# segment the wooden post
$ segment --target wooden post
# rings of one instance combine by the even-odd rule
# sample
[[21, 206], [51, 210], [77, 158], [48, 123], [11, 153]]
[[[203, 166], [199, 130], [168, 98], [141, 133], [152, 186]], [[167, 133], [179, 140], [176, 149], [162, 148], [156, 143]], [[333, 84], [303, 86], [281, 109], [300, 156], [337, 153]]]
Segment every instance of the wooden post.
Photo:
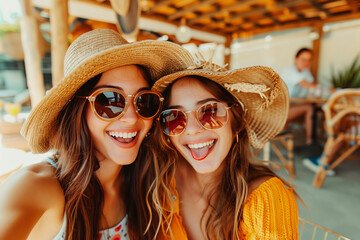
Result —
[[323, 29], [323, 25], [321, 22], [320, 24], [316, 24], [313, 29], [313, 31], [318, 33], [318, 38], [313, 40], [313, 61], [311, 69], [311, 71], [314, 77], [314, 82], [317, 83], [318, 83], [318, 78], [317, 80], [319, 66], [320, 54], [321, 43], [323, 34], [322, 27]]
[[230, 64], [231, 58], [231, 48], [232, 38], [231, 36], [227, 36], [225, 44], [225, 51], [224, 55], [225, 53], [224, 63], [225, 65], [228, 64], [227, 67], [228, 69], [232, 69], [230, 68], [231, 66], [230, 67], [231, 62]]
[[64, 58], [66, 51], [68, 47], [68, 42], [67, 38], [68, 34], [68, 0], [51, 0], [50, 18], [51, 28], [51, 48], [52, 56], [51, 54], [52, 66], [52, 80], [53, 86], [57, 85], [63, 77], [64, 71]]
[[42, 71], [41, 68], [41, 54], [39, 48], [39, 43], [40, 41], [38, 31], [38, 26], [31, 0], [20, 0], [22, 14], [21, 23], [21, 36], [24, 53], [25, 66], [27, 78], [27, 82], [30, 93], [31, 103], [33, 107], [43, 98], [45, 94], [45, 90]]

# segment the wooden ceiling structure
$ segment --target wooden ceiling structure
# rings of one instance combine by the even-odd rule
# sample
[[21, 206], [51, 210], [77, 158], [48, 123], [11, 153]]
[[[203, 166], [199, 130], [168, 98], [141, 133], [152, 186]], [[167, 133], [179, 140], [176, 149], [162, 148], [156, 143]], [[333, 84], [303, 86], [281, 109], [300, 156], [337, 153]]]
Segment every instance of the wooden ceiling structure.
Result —
[[[231, 43], [234, 38], [248, 38], [256, 35], [297, 28], [308, 27], [317, 32], [319, 37], [313, 40], [314, 62], [312, 71], [314, 76], [317, 76], [321, 40], [323, 33], [323, 24], [356, 19], [360, 19], [360, 0], [140, 0], [141, 14], [139, 24], [140, 29], [166, 34], [173, 38], [179, 26], [184, 23], [192, 29], [192, 41], [196, 40], [211, 42], [225, 43], [225, 48], [230, 48]], [[69, 29], [69, 18], [84, 18], [116, 24], [115, 15], [109, 0], [20, 0], [22, 11], [21, 27], [26, 69], [28, 85], [29, 86], [32, 104], [36, 104], [45, 95], [41, 72], [41, 57], [37, 49], [39, 45], [38, 26], [33, 6], [50, 10], [53, 81], [54, 86], [63, 78], [63, 60], [68, 44], [67, 34]], [[231, 62], [228, 54], [225, 58], [225, 63]], [[168, 32], [163, 31], [166, 26]], [[203, 40], [206, 34], [208, 39]]]
[[[313, 40], [313, 48], [314, 56], [312, 70], [313, 75], [317, 76], [319, 61], [321, 40], [323, 35], [323, 26], [327, 23], [343, 21], [356, 19], [360, 19], [360, 0], [141, 0], [141, 16], [180, 25], [184, 21], [188, 27], [222, 35], [226, 37], [226, 47], [230, 47], [232, 39], [241, 38], [250, 38], [255, 35], [270, 33], [276, 31], [288, 30], [298, 28], [308, 27], [318, 34], [318, 37]], [[230, 56], [225, 56], [225, 63], [230, 63]]]
[[141, 0], [141, 16], [180, 25], [182, 19], [186, 19], [186, 25], [192, 28], [232, 37], [232, 38], [245, 37], [281, 30], [285, 30], [302, 27], [312, 27], [335, 21], [340, 21], [354, 19], [360, 19], [360, 0]]

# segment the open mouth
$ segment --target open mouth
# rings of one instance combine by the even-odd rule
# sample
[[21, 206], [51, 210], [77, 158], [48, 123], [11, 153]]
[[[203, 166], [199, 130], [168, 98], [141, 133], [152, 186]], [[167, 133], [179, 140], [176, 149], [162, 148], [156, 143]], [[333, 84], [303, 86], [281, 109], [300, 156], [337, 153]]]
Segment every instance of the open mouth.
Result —
[[121, 132], [109, 131], [108, 134], [117, 141], [121, 143], [123, 143], [127, 144], [133, 142], [135, 140], [138, 133], [137, 131], [133, 132]]
[[192, 157], [196, 160], [201, 160], [207, 157], [213, 148], [216, 143], [216, 141], [217, 140], [213, 139], [206, 142], [194, 144], [187, 144], [186, 147], [190, 150]]

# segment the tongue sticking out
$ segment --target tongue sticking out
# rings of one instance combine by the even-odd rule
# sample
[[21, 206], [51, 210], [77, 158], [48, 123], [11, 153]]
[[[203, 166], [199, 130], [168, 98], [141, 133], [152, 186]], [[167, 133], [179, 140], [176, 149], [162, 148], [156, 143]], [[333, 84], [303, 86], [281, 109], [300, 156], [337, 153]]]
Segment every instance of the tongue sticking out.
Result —
[[192, 148], [190, 149], [192, 156], [195, 160], [201, 160], [205, 158], [208, 154], [210, 149], [210, 147], [208, 144], [207, 146], [200, 148]]
[[128, 138], [116, 137], [115, 139], [120, 142], [123, 143], [129, 143], [133, 141], [135, 139], [133, 138]]

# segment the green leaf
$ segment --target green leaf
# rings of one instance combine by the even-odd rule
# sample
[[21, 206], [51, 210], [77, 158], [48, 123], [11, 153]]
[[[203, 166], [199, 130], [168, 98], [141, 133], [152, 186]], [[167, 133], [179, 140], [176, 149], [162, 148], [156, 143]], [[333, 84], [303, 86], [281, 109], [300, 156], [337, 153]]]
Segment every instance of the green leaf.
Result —
[[338, 71], [338, 73], [335, 72], [333, 66], [331, 66], [331, 75], [330, 79], [332, 83], [335, 88], [359, 88], [360, 86], [360, 56], [357, 56], [351, 64], [350, 66], [341, 71]]
[[360, 88], [360, 67], [359, 69], [355, 75], [354, 74], [353, 80], [351, 86], [351, 88]]

